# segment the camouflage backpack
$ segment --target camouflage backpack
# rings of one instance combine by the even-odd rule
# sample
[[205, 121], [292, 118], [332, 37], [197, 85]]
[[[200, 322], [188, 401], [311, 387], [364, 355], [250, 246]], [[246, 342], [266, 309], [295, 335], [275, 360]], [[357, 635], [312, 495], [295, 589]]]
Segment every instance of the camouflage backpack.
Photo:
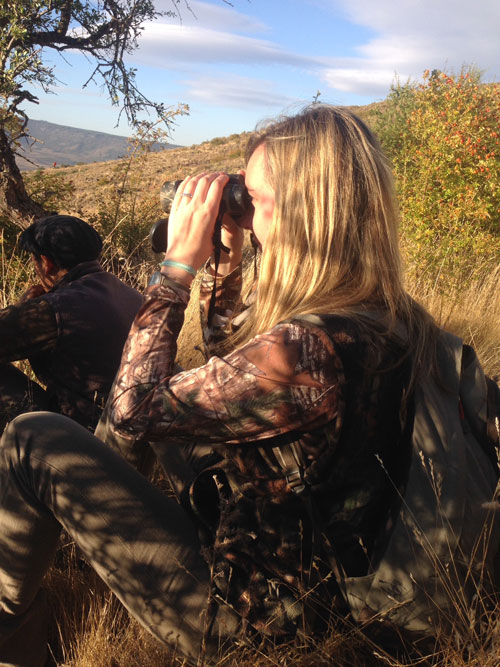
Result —
[[[492, 599], [495, 590], [494, 561], [500, 542], [498, 470], [497, 454], [499, 443], [500, 392], [497, 385], [485, 377], [474, 351], [453, 334], [442, 331], [439, 336], [437, 351], [438, 381], [429, 376], [420, 380], [415, 391], [415, 415], [411, 441], [412, 450], [409, 476], [398, 516], [386, 549], [374, 571], [363, 577], [343, 577], [335, 565], [336, 576], [349, 610], [355, 620], [375, 619], [389, 622], [406, 631], [435, 635], [439, 630], [451, 627], [459, 620], [469, 628], [476, 627]], [[305, 489], [302, 467], [292, 445], [281, 447], [279, 454], [283, 471], [290, 486], [297, 494]], [[305, 315], [304, 320], [324, 327], [320, 318]]]

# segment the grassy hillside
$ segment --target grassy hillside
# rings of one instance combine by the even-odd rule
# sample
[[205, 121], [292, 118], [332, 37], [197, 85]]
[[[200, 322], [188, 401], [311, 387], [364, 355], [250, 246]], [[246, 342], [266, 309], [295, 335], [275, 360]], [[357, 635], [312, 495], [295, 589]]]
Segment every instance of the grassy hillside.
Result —
[[28, 184], [38, 178], [43, 179], [51, 175], [73, 185], [74, 194], [63, 203], [59, 211], [87, 217], [98, 212], [101, 200], [106, 197], [112, 196], [125, 187], [135, 193], [139, 202], [158, 195], [162, 183], [166, 180], [176, 180], [196, 171], [217, 170], [233, 171], [243, 166], [243, 157], [246, 134], [226, 138], [216, 139], [191, 147], [175, 148], [155, 153], [148, 152], [145, 157], [139, 149], [138, 154], [126, 154], [123, 159], [51, 169], [37, 175], [27, 174]]
[[[49, 167], [38, 175], [26, 174], [28, 183], [49, 178], [55, 176], [65, 182], [72, 184], [74, 191], [73, 196], [57, 206], [58, 211], [89, 217], [98, 212], [102, 198], [111, 196], [126, 187], [128, 193], [131, 189], [137, 197], [139, 203], [157, 195], [164, 180], [177, 180], [195, 172], [220, 170], [233, 173], [238, 169], [244, 167], [244, 152], [249, 133], [242, 134], [216, 138], [190, 147], [181, 147], [171, 148], [167, 151], [152, 153], [148, 146], [146, 160], [141, 148], [134, 154], [128, 146], [120, 144], [124, 157], [119, 159], [98, 161], [90, 164], [82, 164], [53, 168]], [[380, 102], [365, 106], [348, 107], [369, 124], [376, 110], [380, 107]], [[75, 149], [72, 153], [72, 159], [79, 152]], [[124, 174], [127, 180], [124, 185]]]

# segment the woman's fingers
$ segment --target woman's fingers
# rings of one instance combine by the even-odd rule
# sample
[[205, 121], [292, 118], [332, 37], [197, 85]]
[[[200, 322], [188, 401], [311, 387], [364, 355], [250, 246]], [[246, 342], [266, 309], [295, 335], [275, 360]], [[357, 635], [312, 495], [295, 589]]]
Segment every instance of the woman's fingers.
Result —
[[180, 184], [177, 189], [172, 209], [177, 208], [181, 205], [186, 203], [192, 199], [194, 195], [196, 188], [197, 181], [206, 174], [202, 173], [201, 174], [186, 177]]
[[212, 177], [205, 191], [205, 201], [207, 205], [212, 207], [217, 205], [217, 211], [220, 206], [223, 190], [229, 179], [228, 175], [224, 173], [218, 173], [211, 175]]
[[203, 172], [199, 174], [185, 178], [178, 187], [171, 212], [175, 213], [180, 208], [192, 202], [195, 207], [205, 203], [212, 184], [215, 180], [223, 180], [222, 188], [217, 187], [215, 193], [212, 193], [209, 205], [213, 203], [214, 199], [218, 198], [220, 203], [223, 188], [228, 179], [227, 175], [219, 173], [214, 173], [208, 174]]
[[[208, 174], [204, 173], [198, 175], [192, 178], [186, 185], [187, 188], [194, 188], [191, 192], [193, 203], [197, 205], [207, 203], [210, 207], [216, 199], [219, 205], [223, 188], [228, 179], [227, 175], [218, 172]], [[220, 182], [224, 183], [220, 188]]]
[[174, 259], [190, 265], [198, 269], [210, 255], [213, 247], [212, 239], [214, 226], [220, 206], [223, 189], [228, 180], [228, 175], [220, 173], [201, 173], [183, 180], [177, 191], [169, 222], [169, 244], [167, 250], [168, 259]]

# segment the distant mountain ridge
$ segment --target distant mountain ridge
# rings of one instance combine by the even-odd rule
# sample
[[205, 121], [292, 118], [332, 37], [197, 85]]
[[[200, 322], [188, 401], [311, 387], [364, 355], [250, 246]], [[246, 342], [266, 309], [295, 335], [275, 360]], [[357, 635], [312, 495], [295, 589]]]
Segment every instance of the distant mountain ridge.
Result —
[[[20, 157], [17, 158], [17, 164], [21, 170], [32, 170], [38, 167], [53, 166], [54, 162], [58, 166], [82, 163], [102, 162], [117, 159], [125, 155], [128, 147], [128, 138], [103, 132], [87, 130], [55, 124], [49, 122], [30, 119], [28, 125], [29, 134], [38, 140], [33, 144], [24, 143], [22, 147], [23, 152], [35, 165]], [[155, 144], [152, 150], [157, 151], [180, 147], [173, 144]]]

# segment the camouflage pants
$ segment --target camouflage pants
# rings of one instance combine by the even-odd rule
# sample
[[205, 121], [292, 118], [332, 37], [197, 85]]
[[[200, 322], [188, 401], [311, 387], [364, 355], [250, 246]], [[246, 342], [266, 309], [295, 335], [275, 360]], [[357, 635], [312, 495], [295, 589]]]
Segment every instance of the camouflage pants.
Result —
[[[117, 453], [76, 423], [63, 416], [45, 412], [20, 415], [8, 425], [0, 442], [0, 665], [38, 667], [44, 664], [46, 653], [40, 583], [54, 556], [62, 527], [70, 534], [96, 571], [133, 615], [163, 643], [174, 646], [179, 654], [193, 664], [204, 650], [205, 614], [210, 586], [209, 568], [201, 556], [197, 533], [190, 519], [181, 506], [152, 485]], [[206, 656], [214, 661], [226, 638], [234, 635], [238, 620], [229, 609], [217, 618], [217, 626], [206, 648]]]

